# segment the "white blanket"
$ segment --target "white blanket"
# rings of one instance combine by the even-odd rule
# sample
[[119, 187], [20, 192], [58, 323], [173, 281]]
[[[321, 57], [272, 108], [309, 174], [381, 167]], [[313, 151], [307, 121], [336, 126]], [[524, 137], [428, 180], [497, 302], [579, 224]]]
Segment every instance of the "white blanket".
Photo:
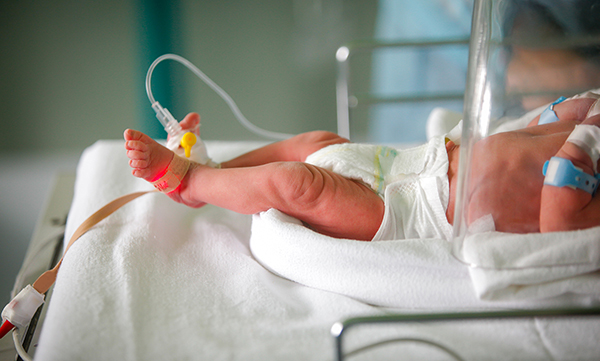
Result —
[[[254, 216], [251, 243], [252, 254], [267, 268], [284, 277], [309, 286], [347, 295], [371, 304], [393, 307], [458, 309], [463, 308], [520, 307], [599, 303], [600, 296], [600, 228], [576, 232], [519, 235], [490, 232], [469, 237], [465, 243], [466, 260], [471, 264], [486, 265], [490, 268], [469, 267], [452, 256], [452, 243], [439, 239], [414, 239], [370, 242], [334, 239], [309, 230], [298, 221], [274, 209]], [[496, 302], [483, 302], [479, 299], [492, 300]]]
[[582, 303], [598, 303], [600, 299], [600, 227], [580, 231], [558, 232], [541, 234], [537, 233], [521, 235], [497, 232], [490, 232], [471, 235], [464, 240], [463, 253], [466, 262], [481, 267], [470, 267], [470, 272], [477, 295], [482, 299], [499, 300], [541, 299], [564, 295], [579, 299]]
[[[471, 288], [467, 269], [448, 255], [448, 244], [440, 242], [404, 241], [374, 244], [328, 239], [319, 247], [320, 239], [313, 235], [306, 238], [306, 244], [293, 243], [277, 230], [261, 226], [280, 217], [284, 226], [301, 227], [297, 222], [271, 211], [259, 216], [263, 223], [251, 225], [252, 218], [209, 206], [199, 209], [191, 209], [173, 202], [162, 194], [151, 194], [138, 199], [116, 212], [82, 237], [67, 254], [60, 270], [35, 356], [39, 360], [332, 360], [334, 351], [329, 329], [334, 322], [351, 316], [379, 314], [419, 309], [430, 311], [471, 308], [490, 308], [490, 303], [477, 300]], [[550, 320], [528, 320], [469, 323], [445, 323], [432, 326], [413, 324], [400, 327], [367, 327], [352, 333], [348, 343], [349, 350], [381, 338], [415, 337], [437, 342], [453, 350], [466, 360], [489, 359], [565, 359], [577, 354], [579, 359], [596, 359], [600, 351], [595, 339], [600, 327], [596, 320], [572, 319]], [[122, 194], [150, 188], [147, 184], [131, 176], [121, 141], [101, 141], [87, 149], [79, 163], [74, 199], [67, 226], [67, 238], [82, 221], [103, 205]], [[404, 343], [367, 354], [361, 359], [395, 359], [400, 352], [409, 359], [448, 360], [449, 356], [423, 344]], [[207, 142], [209, 153], [218, 162], [256, 144]], [[308, 287], [277, 276], [263, 267], [251, 252], [249, 244], [251, 226], [253, 230], [252, 251], [269, 268], [286, 277], [292, 278], [281, 262], [294, 262]], [[369, 305], [376, 303], [401, 306], [392, 310]], [[337, 268], [344, 256], [346, 260], [343, 271]], [[336, 253], [319, 255], [319, 251], [329, 250]], [[285, 251], [286, 244], [296, 247]]]

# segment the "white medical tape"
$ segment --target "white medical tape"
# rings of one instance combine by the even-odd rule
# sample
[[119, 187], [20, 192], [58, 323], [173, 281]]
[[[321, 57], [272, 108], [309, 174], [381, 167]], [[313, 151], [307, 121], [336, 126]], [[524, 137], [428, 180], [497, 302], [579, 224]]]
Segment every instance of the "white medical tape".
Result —
[[586, 115], [586, 119], [590, 117], [595, 115], [600, 114], [600, 99], [597, 99], [590, 107]]
[[568, 98], [568, 100], [572, 99], [583, 98], [587, 98], [598, 99], [600, 98], [600, 94], [597, 93], [593, 91], [586, 91], [586, 92], [572, 96], [573, 97]]
[[9, 304], [5, 306], [2, 312], [2, 319], [7, 320], [13, 325], [18, 328], [22, 328], [28, 325], [34, 314], [37, 310], [44, 302], [44, 295], [35, 290], [31, 285], [27, 285], [20, 293], [15, 296]]
[[597, 173], [597, 163], [600, 156], [600, 128], [594, 125], [585, 124], [581, 124], [576, 126], [567, 139], [567, 142], [573, 143], [589, 155], [593, 163], [594, 173]]

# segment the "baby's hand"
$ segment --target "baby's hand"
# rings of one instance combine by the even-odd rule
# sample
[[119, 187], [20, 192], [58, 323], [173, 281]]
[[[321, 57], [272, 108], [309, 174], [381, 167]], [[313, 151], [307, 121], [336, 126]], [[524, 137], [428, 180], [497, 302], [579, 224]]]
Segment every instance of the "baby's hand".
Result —
[[[600, 199], [597, 193], [593, 196], [589, 193], [581, 189], [574, 189], [566, 186], [560, 187], [549, 185], [543, 185], [542, 192], [540, 214], [540, 232], [558, 231], [562, 231], [588, 228], [600, 225]], [[594, 165], [592, 159], [588, 153], [578, 145], [567, 140], [555, 156], [569, 160], [577, 167], [581, 169], [587, 174], [594, 175], [594, 170], [598, 164]], [[582, 124], [594, 126], [600, 126], [600, 115], [590, 112]]]
[[[596, 99], [587, 97], [578, 97], [576, 98], [570, 98], [562, 102], [555, 105], [553, 109], [558, 119], [564, 121], [573, 121], [578, 124], [580, 123], [593, 114], [587, 114], [594, 105]], [[540, 116], [536, 116], [528, 125], [528, 127], [538, 125]]]

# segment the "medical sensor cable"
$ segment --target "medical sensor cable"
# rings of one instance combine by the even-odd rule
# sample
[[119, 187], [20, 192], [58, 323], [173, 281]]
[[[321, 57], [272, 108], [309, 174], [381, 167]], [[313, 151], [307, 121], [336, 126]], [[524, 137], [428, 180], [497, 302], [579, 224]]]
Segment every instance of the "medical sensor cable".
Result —
[[181, 132], [181, 128], [178, 123], [167, 109], [162, 107], [155, 99], [152, 93], [151, 84], [151, 80], [154, 69], [159, 63], [167, 59], [176, 61], [187, 67], [223, 99], [233, 113], [237, 120], [245, 127], [252, 132], [261, 136], [272, 139], [279, 140], [290, 138], [294, 134], [289, 134], [269, 131], [258, 127], [252, 123], [245, 117], [229, 94], [220, 87], [205, 74], [188, 60], [176, 54], [164, 54], [156, 59], [149, 67], [146, 78], [146, 91], [150, 102], [156, 113], [157, 117], [169, 135], [174, 136]]
[[62, 263], [64, 256], [75, 241], [76, 241], [91, 228], [104, 219], [126, 204], [146, 194], [156, 192], [155, 190], [130, 193], [120, 197], [110, 202], [101, 208], [85, 220], [75, 231], [71, 237], [62, 257], [54, 268], [43, 273], [32, 285], [28, 285], [6, 306], [2, 312], [3, 323], [0, 327], [0, 339], [13, 329], [23, 328], [27, 326], [33, 315], [40, 305], [44, 303], [44, 295], [54, 283], [59, 269]]

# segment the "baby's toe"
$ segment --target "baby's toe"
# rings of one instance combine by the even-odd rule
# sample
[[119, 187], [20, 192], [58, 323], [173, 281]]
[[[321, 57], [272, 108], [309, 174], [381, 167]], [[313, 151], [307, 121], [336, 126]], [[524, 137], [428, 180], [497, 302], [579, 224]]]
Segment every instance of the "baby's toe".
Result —
[[136, 160], [144, 160], [148, 159], [148, 152], [135, 149], [128, 149], [126, 154], [129, 159]]
[[150, 178], [151, 174], [149, 170], [146, 168], [134, 168], [132, 171], [132, 175], [133, 175], [136, 177], [141, 178], [147, 180], [147, 178]]
[[131, 140], [139, 140], [141, 137], [143, 133], [130, 129], [126, 129], [124, 132], [124, 139], [128, 141]]
[[150, 137], [142, 132], [130, 129], [126, 129], [124, 133], [124, 139], [128, 142], [130, 141], [142, 143], [148, 145], [155, 143], [155, 141]]
[[150, 163], [146, 160], [144, 159], [139, 160], [137, 159], [131, 159], [129, 163], [132, 168], [143, 169], [144, 169], [148, 168], [149, 164]]

